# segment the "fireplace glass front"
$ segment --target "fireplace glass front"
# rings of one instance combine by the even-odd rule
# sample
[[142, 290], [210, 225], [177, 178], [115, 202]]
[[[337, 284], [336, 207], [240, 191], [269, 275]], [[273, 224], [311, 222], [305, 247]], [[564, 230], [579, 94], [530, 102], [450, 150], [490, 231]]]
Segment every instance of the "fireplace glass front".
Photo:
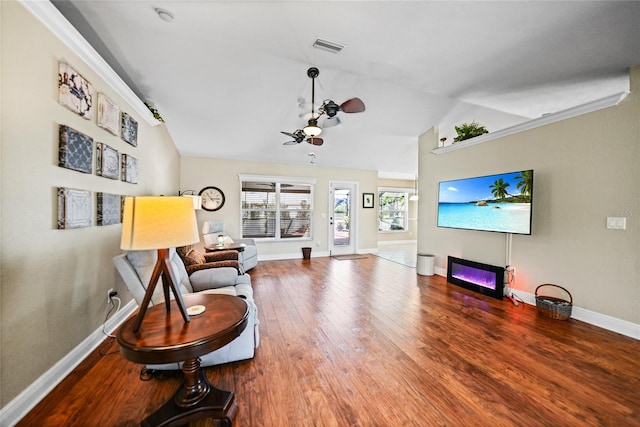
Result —
[[451, 283], [482, 294], [499, 299], [503, 299], [504, 285], [504, 268], [448, 256], [447, 282]]

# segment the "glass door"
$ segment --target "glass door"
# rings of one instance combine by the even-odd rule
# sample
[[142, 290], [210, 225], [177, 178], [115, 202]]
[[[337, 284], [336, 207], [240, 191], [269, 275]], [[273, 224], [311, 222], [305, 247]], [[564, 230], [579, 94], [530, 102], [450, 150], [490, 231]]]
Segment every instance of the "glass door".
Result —
[[332, 255], [354, 254], [356, 246], [355, 241], [355, 218], [354, 214], [356, 210], [354, 204], [356, 201], [357, 189], [355, 183], [344, 183], [330, 182], [329, 225], [329, 250]]

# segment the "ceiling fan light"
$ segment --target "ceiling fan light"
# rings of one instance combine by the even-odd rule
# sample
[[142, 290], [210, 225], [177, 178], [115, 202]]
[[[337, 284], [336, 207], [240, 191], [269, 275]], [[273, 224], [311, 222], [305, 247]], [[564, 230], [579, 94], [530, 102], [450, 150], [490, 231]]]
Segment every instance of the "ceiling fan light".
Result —
[[310, 137], [314, 137], [320, 135], [322, 131], [322, 130], [317, 124], [317, 120], [313, 119], [310, 119], [307, 126], [303, 129], [303, 131], [306, 135]]
[[310, 126], [306, 126], [303, 130], [307, 136], [312, 137], [313, 137], [317, 136], [321, 134], [322, 130], [320, 127], [314, 125], [314, 126], [308, 125]]

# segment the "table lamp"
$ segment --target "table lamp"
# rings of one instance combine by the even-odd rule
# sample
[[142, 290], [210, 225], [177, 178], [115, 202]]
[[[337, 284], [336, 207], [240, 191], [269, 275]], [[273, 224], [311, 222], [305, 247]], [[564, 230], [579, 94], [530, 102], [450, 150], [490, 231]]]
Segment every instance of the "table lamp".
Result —
[[162, 278], [166, 311], [170, 311], [169, 289], [173, 292], [174, 296], [185, 322], [190, 321], [182, 296], [172, 270], [169, 256], [171, 247], [184, 246], [198, 242], [199, 236], [193, 201], [189, 198], [181, 197], [126, 197], [124, 204], [121, 244], [121, 250], [157, 250], [157, 260], [134, 326], [133, 331], [138, 332], [154, 292], [158, 280]]

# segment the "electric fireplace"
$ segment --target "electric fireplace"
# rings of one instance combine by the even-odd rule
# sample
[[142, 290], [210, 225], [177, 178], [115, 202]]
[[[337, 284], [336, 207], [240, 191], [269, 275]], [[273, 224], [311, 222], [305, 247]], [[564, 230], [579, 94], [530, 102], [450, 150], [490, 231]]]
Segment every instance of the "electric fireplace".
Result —
[[504, 268], [448, 256], [447, 280], [448, 282], [479, 293], [498, 299], [502, 299], [504, 291]]

